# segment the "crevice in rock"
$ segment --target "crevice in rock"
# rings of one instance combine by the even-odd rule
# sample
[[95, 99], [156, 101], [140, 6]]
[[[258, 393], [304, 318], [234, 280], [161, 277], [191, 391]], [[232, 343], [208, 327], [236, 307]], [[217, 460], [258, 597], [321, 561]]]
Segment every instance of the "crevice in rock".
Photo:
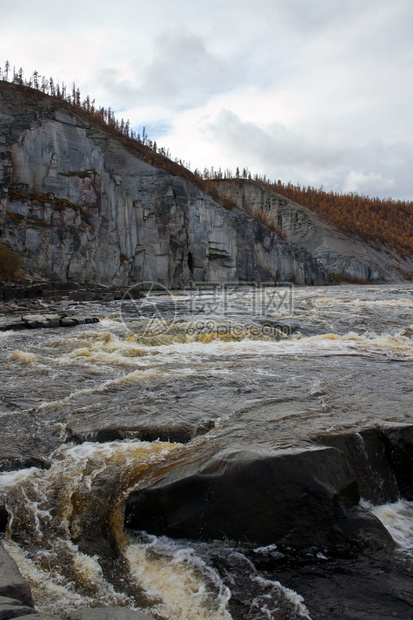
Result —
[[79, 444], [86, 442], [105, 443], [115, 441], [132, 440], [149, 442], [153, 442], [157, 441], [173, 443], [188, 444], [197, 436], [203, 435], [211, 430], [215, 425], [214, 420], [208, 420], [199, 424], [195, 429], [192, 427], [187, 427], [155, 428], [150, 428], [110, 427], [81, 432], [74, 431], [68, 428], [68, 434], [67, 443], [73, 442]]

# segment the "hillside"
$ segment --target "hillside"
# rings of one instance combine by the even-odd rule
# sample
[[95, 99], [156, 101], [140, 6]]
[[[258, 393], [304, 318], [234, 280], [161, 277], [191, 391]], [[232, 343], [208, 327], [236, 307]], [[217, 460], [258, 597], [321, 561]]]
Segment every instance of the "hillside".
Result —
[[[114, 121], [113, 114], [74, 99], [66, 102], [62, 96], [52, 96], [24, 85], [0, 81], [0, 277], [16, 277], [20, 269], [28, 279], [129, 286], [135, 282], [149, 281], [173, 288], [182, 288], [192, 282], [265, 281], [291, 281], [300, 284], [322, 284], [342, 280], [362, 282], [396, 281], [408, 278], [412, 269], [411, 257], [401, 257], [373, 247], [351, 234], [345, 234], [305, 207], [283, 197], [271, 187], [243, 179], [212, 181], [191, 172], [146, 138], [142, 139], [129, 131], [128, 123]], [[17, 268], [9, 274], [13, 259]]]
[[0, 82], [0, 232], [2, 241], [11, 254], [19, 256], [25, 276], [35, 280], [43, 278], [58, 282], [98, 283], [113, 286], [126, 286], [143, 281], [154, 282], [172, 288], [182, 288], [193, 282], [263, 281], [286, 280], [306, 284], [331, 282], [331, 276], [308, 252], [280, 238], [274, 231], [243, 212], [229, 212], [191, 182], [192, 173], [169, 161], [170, 172], [153, 164], [165, 161], [162, 155], [149, 163], [150, 149], [139, 143], [137, 149], [105, 128], [85, 118], [64, 102], [27, 88]]
[[264, 184], [270, 189], [309, 209], [345, 233], [354, 234], [370, 245], [400, 258], [407, 258], [413, 256], [413, 203], [406, 201], [372, 198], [351, 193], [343, 194], [328, 192], [312, 187], [301, 187], [290, 184], [284, 185], [279, 181], [275, 184]]
[[[283, 239], [304, 249], [317, 259], [331, 274], [335, 281], [362, 282], [391, 280], [400, 277], [411, 278], [413, 266], [412, 252], [398, 252], [374, 237], [373, 218], [369, 236], [355, 233], [351, 225], [345, 230], [339, 217], [323, 218], [317, 211], [322, 209], [323, 201], [319, 207], [311, 209], [286, 198], [286, 193], [275, 191], [271, 184], [241, 179], [213, 180], [214, 191], [226, 205], [233, 204], [274, 229]], [[335, 212], [333, 206], [330, 211]]]

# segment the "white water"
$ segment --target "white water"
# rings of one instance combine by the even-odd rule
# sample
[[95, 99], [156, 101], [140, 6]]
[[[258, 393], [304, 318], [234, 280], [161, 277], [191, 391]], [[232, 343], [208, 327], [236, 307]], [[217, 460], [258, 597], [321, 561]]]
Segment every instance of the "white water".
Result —
[[[244, 556], [238, 555], [239, 566], [224, 577], [198, 545], [154, 537], [132, 538], [123, 535], [122, 506], [125, 497], [153, 463], [166, 462], [169, 454], [180, 447], [176, 443], [129, 440], [77, 445], [71, 443], [72, 433], [85, 437], [87, 432], [121, 426], [126, 436], [157, 425], [173, 429], [190, 422], [191, 433], [205, 420], [215, 424], [247, 406], [276, 402], [274, 417], [292, 445], [297, 433], [354, 429], [379, 422], [410, 423], [412, 407], [411, 386], [413, 351], [413, 286], [349, 287], [295, 289], [293, 308], [270, 309], [263, 318], [294, 326], [291, 337], [258, 335], [248, 327], [253, 299], [248, 291], [239, 294], [230, 311], [243, 326], [234, 330], [218, 330], [230, 319], [216, 309], [213, 317], [188, 315], [181, 303], [178, 323], [170, 323], [167, 333], [142, 333], [142, 318], [123, 324], [116, 304], [84, 304], [72, 308], [77, 313], [107, 317], [91, 329], [88, 325], [69, 330], [44, 330], [0, 333], [2, 349], [0, 416], [3, 446], [12, 456], [30, 437], [36, 454], [51, 458], [51, 469], [30, 468], [0, 474], [0, 503], [5, 503], [13, 516], [5, 544], [32, 585], [37, 607], [44, 612], [64, 615], [68, 610], [87, 605], [125, 605], [135, 608], [148, 606], [161, 618], [177, 620], [231, 618], [230, 605], [239, 575], [243, 573], [250, 597], [244, 619], [309, 618], [309, 614], [301, 597], [275, 580], [267, 579], [253, 570]], [[411, 504], [404, 502], [373, 509], [406, 554], [412, 554], [413, 514]], [[104, 523], [109, 522], [110, 534], [130, 564], [125, 577], [113, 558], [95, 552], [92, 543], [104, 535]], [[268, 421], [255, 419], [253, 432], [266, 441]], [[196, 328], [196, 324], [211, 318], [213, 330]], [[131, 580], [127, 588], [122, 586], [122, 579]], [[233, 549], [222, 556], [235, 557]], [[82, 545], [87, 537], [91, 547]]]
[[400, 551], [413, 558], [413, 503], [406, 500], [400, 500], [397, 502], [374, 507], [370, 507], [371, 512], [376, 515], [385, 526], [397, 544]]

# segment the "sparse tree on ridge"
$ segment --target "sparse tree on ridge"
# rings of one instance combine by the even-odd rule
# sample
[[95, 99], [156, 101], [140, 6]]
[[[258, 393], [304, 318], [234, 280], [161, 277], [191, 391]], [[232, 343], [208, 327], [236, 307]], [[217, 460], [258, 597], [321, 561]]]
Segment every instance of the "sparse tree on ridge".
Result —
[[[247, 167], [242, 168], [242, 176], [238, 166], [235, 175], [237, 179], [243, 178], [282, 195], [310, 209], [345, 233], [356, 234], [370, 244], [387, 248], [397, 260], [413, 254], [413, 203], [408, 201], [372, 198], [354, 193], [343, 194], [325, 191], [322, 186], [317, 189], [309, 186], [293, 185], [290, 181], [285, 185], [279, 180], [272, 182], [265, 175], [251, 174]], [[22, 67], [18, 72], [13, 68], [13, 77], [10, 81], [11, 65], [7, 59], [0, 77], [5, 82], [11, 82], [18, 87], [39, 89], [45, 94], [63, 101], [89, 120], [103, 127], [138, 150], [140, 157], [147, 162], [177, 173], [169, 150], [158, 146], [156, 142], [149, 139], [144, 125], [142, 132], [142, 137], [130, 128], [129, 120], [118, 120], [111, 108], [95, 107], [95, 99], [91, 102], [88, 95], [82, 103], [79, 90], [73, 82], [72, 96], [68, 95], [66, 85], [40, 75], [36, 70], [29, 79], [24, 80]], [[232, 172], [228, 167], [223, 173], [221, 168], [205, 168], [202, 174], [197, 170], [191, 174], [185, 161], [175, 158], [175, 164], [181, 167], [179, 173], [194, 181], [200, 189], [207, 191], [220, 201], [214, 180], [235, 178]], [[271, 220], [265, 224], [277, 230], [277, 225]]]

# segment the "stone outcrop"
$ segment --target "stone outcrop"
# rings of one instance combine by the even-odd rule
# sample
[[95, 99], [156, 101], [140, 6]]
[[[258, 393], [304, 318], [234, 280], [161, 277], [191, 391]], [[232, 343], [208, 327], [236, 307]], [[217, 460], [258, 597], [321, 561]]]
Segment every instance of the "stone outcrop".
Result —
[[378, 520], [358, 506], [359, 497], [358, 488], [342, 452], [332, 448], [318, 450], [286, 451], [263, 454], [253, 450], [221, 451], [213, 455], [205, 462], [190, 459], [190, 465], [179, 468], [179, 473], [163, 476], [149, 487], [132, 495], [128, 501], [126, 511], [126, 524], [130, 527], [147, 531], [158, 535], [165, 534], [172, 537], [208, 540], [229, 539], [262, 545], [275, 544], [292, 545], [297, 547], [335, 545], [348, 541], [357, 542], [362, 546], [377, 548], [392, 548], [392, 539]]
[[99, 322], [98, 317], [87, 317], [83, 319], [68, 316], [65, 314], [55, 314], [46, 313], [42, 314], [29, 314], [21, 317], [21, 322], [13, 323], [0, 326], [0, 331], [6, 331], [10, 330], [15, 331], [20, 331], [24, 329], [53, 328], [66, 327], [72, 327], [85, 324], [94, 324]]
[[386, 554], [382, 553], [354, 558], [343, 558], [331, 560], [315, 558], [307, 561], [275, 561], [263, 555], [255, 560], [257, 567], [270, 569], [284, 585], [303, 595], [310, 617], [314, 620], [371, 620], [371, 618], [386, 620], [393, 618], [408, 618], [412, 617], [413, 597], [411, 590], [412, 573], [408, 563], [396, 554]]
[[222, 199], [229, 200], [248, 213], [263, 214], [269, 222], [273, 221], [275, 227], [286, 240], [307, 251], [323, 265], [337, 279], [358, 282], [377, 282], [403, 279], [403, 268], [406, 273], [411, 272], [413, 262], [406, 260], [402, 264], [389, 254], [381, 252], [359, 239], [345, 234], [339, 231], [312, 211], [295, 203], [283, 196], [263, 187], [258, 183], [241, 180], [222, 180], [215, 182], [215, 186]]
[[[317, 436], [311, 441], [303, 441], [292, 448], [274, 449], [235, 439], [229, 444], [221, 439], [226, 433], [221, 431], [172, 455], [167, 467], [154, 468], [130, 496], [126, 504], [125, 522], [127, 527], [178, 538], [191, 538], [196, 540], [229, 539], [263, 545], [274, 544], [298, 547], [353, 545], [363, 550], [393, 549], [395, 543], [379, 520], [360, 506], [360, 488], [373, 503], [396, 500], [401, 496], [410, 500], [413, 489], [410, 473], [413, 465], [412, 426], [396, 428], [367, 429], [362, 433]], [[353, 447], [362, 441], [362, 451]], [[371, 473], [366, 481], [366, 470]], [[327, 446], [317, 447], [321, 442]]]
[[[28, 583], [21, 575], [15, 562], [0, 544], [0, 610], [4, 605], [11, 606], [23, 605], [25, 610], [28, 609], [27, 613], [31, 613], [34, 604], [30, 587]], [[12, 615], [6, 617], [16, 617]]]

